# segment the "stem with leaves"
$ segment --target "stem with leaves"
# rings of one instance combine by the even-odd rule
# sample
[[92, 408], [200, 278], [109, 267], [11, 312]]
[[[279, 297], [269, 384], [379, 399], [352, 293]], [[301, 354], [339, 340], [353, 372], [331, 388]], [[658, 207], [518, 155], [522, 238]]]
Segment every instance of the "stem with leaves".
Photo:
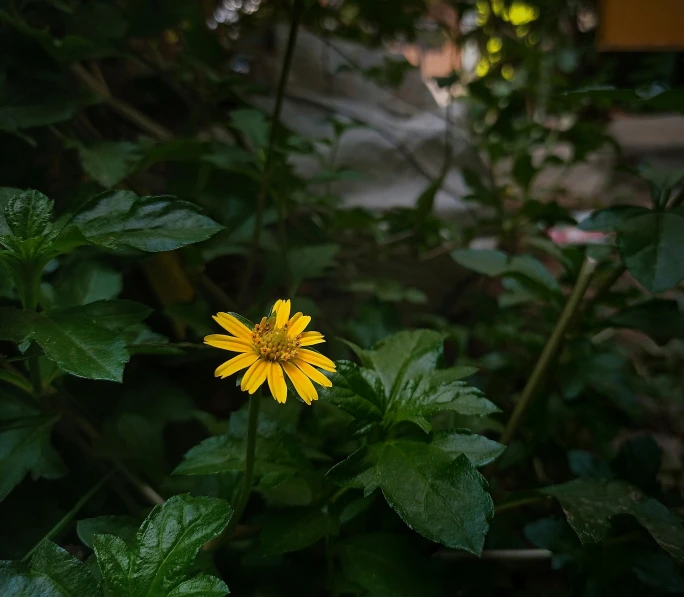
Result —
[[541, 386], [547, 372], [562, 347], [566, 332], [589, 286], [596, 264], [595, 260], [586, 257], [582, 265], [576, 283], [551, 335], [548, 340], [533, 370], [499, 440], [503, 444], [508, 445], [516, 433], [528, 408]]
[[247, 433], [245, 467], [243, 481], [239, 495], [229, 524], [223, 534], [224, 539], [229, 539], [231, 535], [240, 521], [249, 500], [251, 494], [254, 472], [256, 441], [259, 413], [262, 396], [262, 392], [260, 388], [254, 394], [250, 396]]
[[[258, 196], [255, 224], [252, 240], [252, 245], [245, 270], [240, 296], [239, 303], [243, 305], [253, 272], [259, 247], [266, 201], [268, 194], [273, 165], [281, 112], [288, 78], [292, 63], [299, 28], [305, 8], [305, 0], [295, 0], [286, 51], [278, 85], [268, 144], [266, 154], [263, 174]], [[281, 245], [284, 241], [284, 207], [279, 200], [276, 205], [278, 212]], [[286, 268], [287, 262], [285, 257]]]

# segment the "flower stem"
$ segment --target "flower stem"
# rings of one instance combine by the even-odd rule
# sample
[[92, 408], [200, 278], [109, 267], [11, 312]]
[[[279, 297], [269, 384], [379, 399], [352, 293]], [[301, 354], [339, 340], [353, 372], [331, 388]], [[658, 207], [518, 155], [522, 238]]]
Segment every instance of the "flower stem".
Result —
[[223, 536], [228, 540], [241, 519], [251, 494], [254, 471], [256, 439], [259, 413], [262, 395], [260, 388], [250, 397], [246, 447], [245, 468], [242, 486], [230, 521], [228, 526], [224, 532]]
[[592, 258], [585, 258], [579, 273], [577, 281], [551, 335], [548, 340], [533, 370], [499, 440], [503, 444], [508, 445], [518, 429], [525, 413], [540, 387], [548, 370], [562, 346], [565, 334], [573, 318], [590, 283], [596, 264]]
[[113, 471], [110, 471], [79, 499], [71, 510], [62, 517], [57, 523], [21, 560], [23, 562], [28, 562], [33, 554], [44, 541], [50, 540], [62, 531], [68, 525], [84, 506], [100, 489], [112, 475]]
[[[251, 249], [246, 266], [241, 290], [239, 303], [244, 304], [245, 297], [249, 287], [256, 260], [256, 255], [259, 249], [264, 210], [273, 168], [273, 162], [280, 118], [287, 82], [294, 54], [299, 27], [305, 8], [305, 0], [294, 0], [294, 7], [287, 45], [277, 90], [276, 99], [271, 125], [269, 140], [267, 148], [264, 169], [258, 196], [256, 216]], [[285, 216], [282, 201], [277, 202], [281, 243], [283, 243], [284, 220]]]

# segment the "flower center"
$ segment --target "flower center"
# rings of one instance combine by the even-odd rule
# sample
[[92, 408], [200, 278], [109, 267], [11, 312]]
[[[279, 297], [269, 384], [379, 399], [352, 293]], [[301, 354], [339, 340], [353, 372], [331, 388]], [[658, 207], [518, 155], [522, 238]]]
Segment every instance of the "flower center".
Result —
[[260, 357], [271, 361], [287, 361], [295, 357], [300, 344], [301, 334], [294, 338], [289, 338], [287, 324], [280, 328], [274, 328], [275, 322], [273, 318], [269, 319], [263, 318], [261, 322], [255, 325], [252, 335], [253, 346]]

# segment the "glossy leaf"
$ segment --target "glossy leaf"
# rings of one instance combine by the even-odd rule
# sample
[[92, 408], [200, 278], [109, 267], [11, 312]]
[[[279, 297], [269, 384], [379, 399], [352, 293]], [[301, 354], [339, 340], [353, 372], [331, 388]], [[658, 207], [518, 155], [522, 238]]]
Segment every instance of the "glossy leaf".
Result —
[[68, 226], [76, 226], [86, 239], [94, 244], [113, 249], [136, 249], [149, 252], [168, 251], [205, 240], [220, 230], [221, 226], [206, 216], [202, 215], [194, 205], [171, 197], [138, 197], [130, 191], [109, 191], [94, 197], [83, 205], [68, 222]]
[[649, 532], [657, 543], [679, 561], [684, 563], [684, 530], [678, 518], [673, 514], [660, 502], [643, 494], [635, 487], [621, 481], [598, 481], [586, 479], [580, 479], [564, 484], [547, 487], [540, 492], [557, 498], [566, 514], [568, 521], [583, 543], [597, 543], [606, 538], [610, 531], [612, 517], [622, 514], [631, 515]]
[[453, 457], [463, 454], [468, 458], [473, 466], [478, 467], [483, 466], [490, 463], [500, 456], [506, 448], [506, 446], [482, 436], [463, 429], [455, 430], [441, 431], [436, 433], [431, 441], [431, 445], [445, 451]]
[[204, 574], [201, 574], [183, 582], [168, 593], [168, 597], [223, 597], [229, 593], [228, 586], [220, 579], [216, 577]]
[[379, 420], [383, 417], [385, 406], [384, 390], [377, 374], [372, 370], [357, 366], [356, 364], [348, 361], [336, 361], [337, 368], [336, 372], [331, 374], [332, 387], [321, 390], [320, 395], [321, 399], [329, 401], [358, 419], [363, 420]]
[[318, 509], [303, 508], [305, 509], [287, 510], [267, 521], [261, 535], [262, 549], [265, 555], [270, 555], [298, 551], [316, 543], [327, 535], [336, 533], [336, 526], [332, 518], [326, 513]]
[[387, 399], [391, 399], [401, 388], [405, 379], [431, 371], [436, 367], [443, 357], [443, 342], [446, 334], [430, 330], [401, 331], [375, 345], [369, 356], [371, 362], [383, 385]]
[[485, 489], [486, 483], [483, 477], [475, 470], [466, 456], [461, 455], [454, 459], [444, 451], [428, 444], [404, 440], [392, 440], [384, 443], [363, 447], [328, 472], [328, 477], [337, 484], [363, 489], [366, 496], [379, 487], [388, 503], [409, 527], [428, 538], [449, 547], [462, 549], [478, 555], [483, 547], [489, 521], [493, 515], [493, 502]]
[[400, 386], [387, 405], [386, 416], [391, 422], [426, 420], [443, 410], [451, 410], [464, 415], [484, 415], [499, 412], [499, 408], [482, 396], [481, 392], [475, 388], [468, 386], [460, 379], [473, 373], [473, 368], [465, 368], [456, 367], [448, 369], [439, 370], [409, 378]]
[[631, 274], [651, 292], [660, 292], [676, 286], [684, 277], [684, 261], [681, 257], [684, 253], [684, 212], [675, 211], [671, 212], [654, 211], [633, 217], [618, 225], [617, 245], [624, 263], [629, 269]]
[[29, 472], [34, 480], [41, 477], [52, 479], [60, 477], [66, 473], [66, 469], [59, 455], [51, 445], [51, 438], [53, 427], [59, 419], [59, 415], [47, 415], [18, 399], [13, 399], [12, 390], [1, 388], [3, 398], [0, 402], [0, 501], [5, 499], [10, 492], [19, 484]]
[[[199, 549], [210, 540], [216, 538], [227, 525], [231, 515], [231, 509], [226, 501], [215, 498], [178, 495], [169, 499], [165, 504], [155, 507], [141, 527], [131, 548], [120, 539], [111, 535], [95, 535], [94, 549], [104, 582], [105, 590], [118, 597], [160, 597], [192, 595], [191, 589], [196, 592], [210, 581], [187, 578]], [[215, 582], [207, 586], [216, 591], [220, 584]]]
[[340, 555], [341, 565], [346, 579], [360, 586], [370, 595], [400, 597], [413, 597], [418, 595], [437, 596], [441, 594], [436, 576], [432, 570], [428, 559], [410, 544], [406, 537], [398, 534], [374, 533], [345, 538], [335, 546]]
[[578, 224], [578, 228], [585, 231], [608, 232], [614, 232], [623, 223], [634, 217], [650, 213], [650, 211], [642, 207], [626, 205], [617, 205], [601, 209], [593, 212]]
[[11, 197], [7, 203], [4, 210], [5, 219], [12, 233], [17, 237], [24, 240], [40, 237], [45, 232], [53, 212], [54, 202], [38, 191], [28, 190]]
[[78, 309], [56, 310], [44, 313], [34, 313], [7, 307], [0, 309], [0, 338], [19, 343], [29, 340], [35, 340], [44, 351], [46, 356], [58, 364], [61, 369], [75, 376], [113, 381], [121, 381], [125, 364], [129, 359], [123, 340], [114, 332], [94, 322], [83, 312]]
[[63, 549], [49, 541], [45, 541], [36, 549], [29, 566], [16, 562], [0, 562], [0, 585], [3, 597], [101, 597], [101, 592], [97, 582], [83, 563]]

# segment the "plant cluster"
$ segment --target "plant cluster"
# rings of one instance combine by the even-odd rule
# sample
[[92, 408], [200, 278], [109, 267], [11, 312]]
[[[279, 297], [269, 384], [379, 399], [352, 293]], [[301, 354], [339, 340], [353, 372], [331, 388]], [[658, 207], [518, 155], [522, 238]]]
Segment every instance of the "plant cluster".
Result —
[[[682, 92], [647, 77], [609, 88], [611, 64], [592, 50], [593, 34], [585, 25], [594, 3], [503, 0], [448, 3], [460, 18], [477, 24], [457, 42], [478, 46], [481, 57], [473, 75], [454, 74], [436, 82], [467, 107], [473, 157], [463, 171], [476, 223], [449, 220], [436, 213], [435, 201], [452, 163], [453, 148], [445, 141], [442, 169], [410, 207], [379, 212], [344, 206], [335, 184], [357, 177], [335, 158], [348, 130], [365, 123], [332, 117], [327, 139], [304, 139], [283, 125], [281, 114], [299, 28], [372, 46], [389, 41], [453, 41], [454, 29], [426, 21], [423, 1], [356, 0], [345, 2], [227, 0], [223, 2], [38, 0], [0, 2], [0, 140], [5, 158], [0, 166], [0, 521], [0, 594], [9, 597], [221, 597], [225, 595], [509, 595], [654, 596], [684, 592], [684, 543], [681, 454], [684, 316], [680, 309], [684, 262], [684, 173], [644, 166], [632, 172], [651, 202], [603, 196], [579, 225], [567, 189], [540, 190], [537, 177], [551, 167], [569, 171], [599, 151], [621, 152], [605, 129], [610, 109], [683, 111]], [[243, 44], [284, 20], [289, 26], [288, 44], [272, 59], [281, 66], [277, 90], [269, 93], [244, 72]], [[380, 86], [398, 88], [409, 67], [393, 57], [361, 73]], [[320, 173], [306, 178], [293, 165], [300, 156], [319, 159]], [[554, 242], [553, 231], [565, 225], [584, 233], [579, 243]], [[259, 93], [276, 94], [272, 112], [257, 110], [249, 100]], [[476, 248], [482, 235], [495, 239], [491, 248]], [[571, 149], [560, 156], [552, 151], [560, 142]]]

